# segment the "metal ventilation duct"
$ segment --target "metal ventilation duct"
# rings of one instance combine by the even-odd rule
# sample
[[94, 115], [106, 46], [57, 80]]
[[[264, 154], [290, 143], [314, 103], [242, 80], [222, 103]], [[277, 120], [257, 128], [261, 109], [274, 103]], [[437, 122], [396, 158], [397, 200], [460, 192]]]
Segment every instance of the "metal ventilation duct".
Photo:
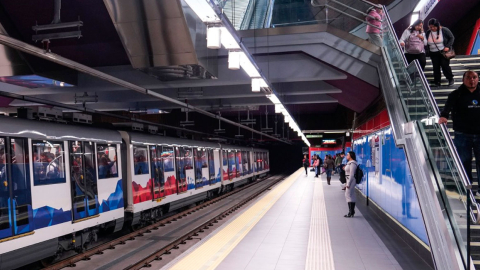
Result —
[[[206, 49], [206, 26], [188, 6], [185, 2], [178, 0], [104, 0], [105, 5], [120, 37], [133, 67], [163, 80], [185, 78], [208, 78], [217, 74], [217, 51]], [[194, 74], [186, 72], [182, 73], [178, 69], [172, 72], [175, 68], [181, 66], [181, 70], [188, 66], [195, 70], [207, 71]], [[166, 71], [157, 67], [169, 67], [170, 73]]]

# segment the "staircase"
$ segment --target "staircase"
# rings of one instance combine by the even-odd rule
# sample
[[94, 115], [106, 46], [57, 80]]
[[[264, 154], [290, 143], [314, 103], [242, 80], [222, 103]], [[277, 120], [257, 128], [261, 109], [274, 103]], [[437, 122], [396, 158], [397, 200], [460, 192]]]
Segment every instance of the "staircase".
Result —
[[[462, 78], [465, 71], [469, 70], [480, 71], [480, 56], [458, 56], [452, 60], [450, 65], [454, 74], [455, 82], [454, 86], [448, 86], [448, 82], [444, 76], [442, 75], [441, 87], [430, 85], [431, 90], [440, 110], [442, 111], [449, 94], [456, 89], [462, 84]], [[480, 225], [471, 225], [470, 235], [471, 235], [471, 255], [475, 265], [476, 269], [480, 269]], [[425, 71], [425, 75], [428, 81], [433, 81], [433, 68], [430, 59], [428, 59]], [[473, 157], [472, 168], [473, 168], [472, 173], [474, 179], [473, 186], [473, 190], [478, 190], [477, 171], [475, 165], [475, 157]], [[451, 137], [453, 138], [453, 124], [451, 119], [448, 120], [447, 126]], [[444, 181], [445, 189], [449, 190], [454, 183], [449, 181]], [[480, 196], [475, 196], [477, 202], [480, 202]], [[441, 177], [448, 180], [448, 177]], [[475, 214], [476, 210], [474, 210]]]
[[224, 3], [223, 9], [224, 13], [229, 19], [236, 30], [244, 30], [241, 27], [248, 9], [249, 5], [255, 1], [251, 0], [226, 0]]

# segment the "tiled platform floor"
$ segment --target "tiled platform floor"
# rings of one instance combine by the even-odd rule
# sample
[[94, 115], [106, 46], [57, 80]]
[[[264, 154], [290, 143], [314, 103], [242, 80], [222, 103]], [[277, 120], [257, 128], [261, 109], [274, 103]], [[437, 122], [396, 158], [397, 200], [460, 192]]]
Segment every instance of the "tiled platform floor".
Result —
[[[265, 270], [328, 269], [347, 270], [365, 269], [402, 269], [397, 261], [361, 214], [357, 208], [355, 218], [343, 218], [348, 210], [344, 195], [337, 177], [332, 178], [332, 185], [327, 185], [325, 175], [315, 179], [312, 171], [307, 175], [297, 172], [297, 179], [249, 232], [245, 235], [216, 268], [224, 270], [250, 270], [257, 269]], [[315, 194], [315, 200], [323, 200], [324, 205], [323, 217], [318, 215], [318, 210], [314, 213], [314, 217], [325, 222], [312, 222], [312, 208]], [[308, 253], [309, 257], [307, 261], [307, 252], [309, 246], [309, 238], [312, 243], [323, 245], [314, 252]], [[188, 252], [183, 256], [179, 257], [176, 261], [188, 256]], [[318, 228], [310, 227], [313, 223], [318, 224]], [[316, 267], [312, 267], [312, 261], [317, 261]], [[326, 261], [333, 263], [318, 265]], [[163, 268], [168, 269], [173, 263]], [[202, 267], [201, 269], [211, 269]]]

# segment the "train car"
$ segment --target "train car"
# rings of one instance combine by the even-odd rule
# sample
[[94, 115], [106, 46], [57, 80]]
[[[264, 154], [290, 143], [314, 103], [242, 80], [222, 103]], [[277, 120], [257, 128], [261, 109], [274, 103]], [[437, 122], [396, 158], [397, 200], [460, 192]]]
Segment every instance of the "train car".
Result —
[[119, 154], [122, 141], [119, 132], [85, 127], [80, 128], [71, 126], [6, 117], [0, 117], [0, 269], [8, 269], [51, 257], [59, 251], [73, 249], [80, 251], [84, 249], [88, 243], [95, 240], [98, 229], [102, 226], [112, 226], [118, 230], [123, 226], [124, 211], [121, 168], [117, 166], [123, 162]]
[[98, 232], [102, 229], [117, 231], [127, 225], [135, 228], [156, 220], [166, 213], [207, 199], [268, 172], [268, 152], [260, 149], [226, 146], [214, 143], [194, 141], [126, 131], [107, 130], [82, 126], [74, 126], [6, 117], [0, 117], [0, 269], [10, 269], [42, 260], [46, 265], [67, 249], [82, 252], [91, 243], [96, 241]]
[[219, 144], [157, 136], [132, 132], [120, 131], [125, 144], [124, 149], [126, 160], [124, 164], [126, 179], [124, 187], [127, 192], [125, 200], [126, 212], [129, 217], [132, 226], [138, 226], [158, 218], [166, 213], [212, 197], [221, 192], [222, 182], [221, 148]]

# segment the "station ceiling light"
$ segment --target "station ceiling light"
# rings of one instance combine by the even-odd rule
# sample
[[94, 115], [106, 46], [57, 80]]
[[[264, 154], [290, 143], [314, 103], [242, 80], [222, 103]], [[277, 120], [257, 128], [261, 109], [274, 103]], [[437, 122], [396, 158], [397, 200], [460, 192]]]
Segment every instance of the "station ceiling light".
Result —
[[233, 70], [237, 70], [241, 67], [248, 75], [251, 78], [252, 92], [259, 92], [263, 90], [267, 93], [266, 97], [275, 105], [275, 113], [281, 113], [285, 116], [285, 121], [302, 139], [309, 147], [311, 145], [290, 114], [287, 109], [276, 95], [274, 90], [269, 84], [265, 78], [260, 72], [253, 59], [248, 52], [246, 48], [239, 39], [234, 36], [235, 30], [227, 20], [221, 20], [223, 16], [213, 0], [184, 0], [187, 4], [208, 27], [207, 32], [207, 47], [211, 49], [220, 49], [222, 46], [229, 51], [228, 67]]

